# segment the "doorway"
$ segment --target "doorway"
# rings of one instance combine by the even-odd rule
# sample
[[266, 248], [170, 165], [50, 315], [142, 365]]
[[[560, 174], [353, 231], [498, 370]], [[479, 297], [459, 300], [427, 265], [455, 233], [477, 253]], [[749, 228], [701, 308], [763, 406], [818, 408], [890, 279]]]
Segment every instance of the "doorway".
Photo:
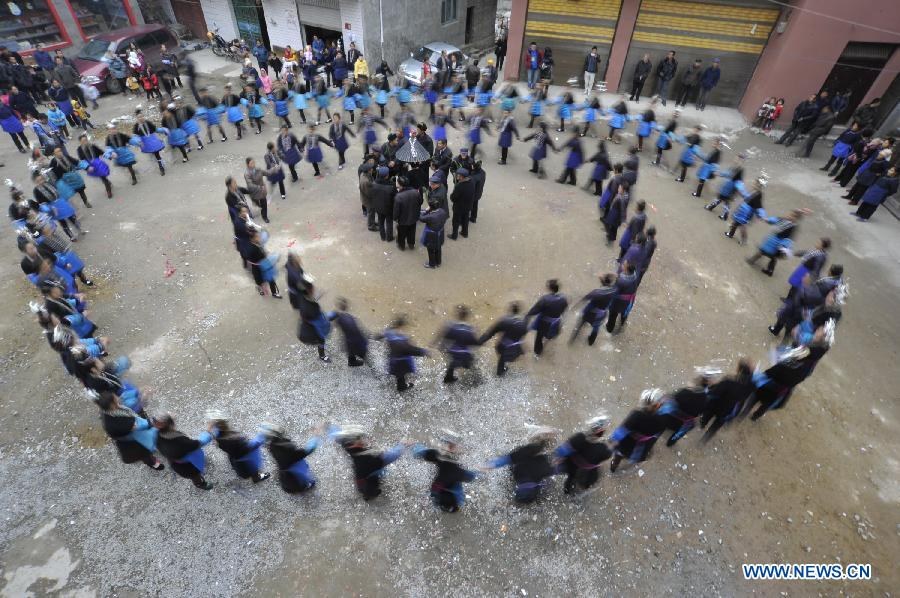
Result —
[[334, 42], [338, 50], [344, 53], [342, 32], [340, 31], [316, 26], [305, 25], [303, 29], [305, 45], [311, 45], [314, 36], [324, 41], [326, 45], [330, 42]]
[[472, 6], [468, 6], [466, 10], [465, 33], [464, 42], [467, 46], [472, 43], [474, 38], [474, 25], [475, 19], [474, 14], [475, 8]]
[[849, 90], [851, 94], [847, 108], [837, 115], [835, 121], [840, 123], [848, 121], [877, 78], [895, 50], [897, 46], [892, 44], [849, 42], [829, 74], [820, 91], [828, 91], [830, 96]]
[[233, 5], [235, 18], [238, 28], [238, 35], [248, 46], [253, 47], [257, 39], [261, 39], [263, 43], [266, 47], [270, 47], [270, 43], [262, 6], [261, 0], [233, 0]]

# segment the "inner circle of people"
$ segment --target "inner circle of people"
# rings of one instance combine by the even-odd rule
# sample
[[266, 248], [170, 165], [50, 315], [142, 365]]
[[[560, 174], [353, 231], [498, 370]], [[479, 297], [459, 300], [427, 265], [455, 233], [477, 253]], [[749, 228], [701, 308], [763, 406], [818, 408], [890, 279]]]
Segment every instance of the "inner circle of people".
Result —
[[[390, 465], [406, 454], [433, 464], [437, 470], [429, 491], [436, 508], [452, 513], [464, 506], [464, 486], [498, 468], [510, 468], [515, 503], [531, 503], [550, 490], [553, 475], [565, 475], [564, 493], [581, 494], [597, 483], [604, 461], [614, 473], [623, 462], [646, 462], [663, 433], [669, 448], [696, 427], [704, 428], [704, 443], [725, 425], [785, 408], [796, 387], [808, 377], [832, 345], [847, 292], [842, 265], [827, 265], [830, 239], [822, 237], [814, 248], [800, 249], [791, 242], [806, 211], [793, 209], [783, 216], [768, 216], [763, 206], [766, 174], [745, 178], [745, 154], [725, 160], [725, 139], [703, 140], [702, 128], [681, 129], [677, 111], [666, 124], [655, 121], [656, 98], [638, 115], [629, 114], [625, 97], [606, 110], [590, 88], [580, 103], [569, 90], [551, 100], [547, 81], [496, 87], [497, 71], [493, 64], [456, 75], [447, 67], [426, 74], [421, 89], [401, 77], [392, 87], [393, 71], [383, 62], [371, 80], [367, 69], [336, 68], [325, 77], [300, 68], [285, 51], [285, 64], [274, 80], [247, 62], [239, 85], [227, 84], [220, 98], [190, 82], [195, 105], [174, 94], [160, 98], [157, 123], [146, 109], [136, 111], [133, 127], [110, 122], [104, 146], [82, 133], [73, 156], [68, 127], [94, 125], [73, 113], [73, 101], [55, 80], [49, 112], [21, 115], [38, 137], [28, 157], [33, 189], [9, 180], [12, 202], [8, 211], [22, 256], [21, 268], [40, 294], [29, 305], [49, 345], [99, 408], [102, 424], [124, 463], [142, 463], [159, 472], [167, 465], [199, 489], [207, 490], [205, 446], [215, 441], [238, 477], [258, 483], [268, 479], [262, 450], [267, 448], [284, 492], [305, 493], [316, 486], [314, 451], [325, 441], [336, 441], [352, 461], [351, 477], [363, 501], [377, 498]], [[769, 331], [782, 339], [766, 365], [742, 358], [726, 372], [716, 367], [699, 367], [696, 379], [676, 390], [648, 389], [636, 394], [635, 408], [615, 426], [606, 413], [590, 413], [582, 429], [562, 440], [560, 430], [538, 425], [527, 426], [518, 447], [483, 464], [466, 466], [461, 436], [447, 429], [428, 445], [406, 441], [382, 450], [366, 429], [353, 425], [320, 424], [309, 438], [296, 439], [276, 423], [263, 423], [254, 435], [233, 428], [225, 413], [207, 412], [208, 429], [193, 437], [180, 430], [172, 413], [149, 414], [140, 388], [128, 380], [129, 358], [110, 356], [108, 340], [88, 317], [85, 288], [94, 285], [73, 246], [85, 232], [72, 201], [76, 194], [90, 208], [86, 179], [99, 179], [108, 198], [114, 195], [111, 164], [127, 172], [131, 185], [140, 184], [135, 168], [138, 160], [150, 160], [166, 176], [165, 146], [184, 163], [206, 144], [263, 133], [264, 120], [278, 121], [281, 129], [260, 160], [247, 156], [244, 176], [226, 178], [225, 202], [233, 227], [233, 243], [260, 296], [280, 299], [278, 256], [266, 249], [269, 198], [287, 199], [285, 166], [297, 183], [304, 158], [317, 178], [328, 147], [336, 152], [340, 171], [351, 139], [363, 145], [363, 162], [358, 168], [362, 227], [402, 250], [415, 250], [417, 241], [427, 249], [426, 268], [440, 270], [445, 236], [459, 243], [474, 231], [487, 173], [479, 157], [484, 136], [496, 136], [500, 152], [499, 167], [505, 167], [515, 141], [530, 142], [530, 172], [542, 179], [547, 151], [567, 152], [559, 184], [577, 185], [577, 170], [591, 164], [584, 191], [595, 195], [608, 246], [619, 243], [615, 271], [599, 273], [597, 286], [570, 306], [576, 312], [567, 343], [573, 344], [587, 325], [587, 345], [593, 345], [605, 326], [606, 336], [623, 333], [657, 246], [657, 229], [649, 220], [645, 201], [635, 200], [642, 152], [653, 152], [652, 165], [668, 169], [667, 152], [681, 146], [671, 170], [680, 184], [696, 166], [694, 197], [700, 198], [708, 181], [720, 180], [705, 208], [726, 222], [724, 237], [747, 243], [747, 228], [757, 220], [773, 226], [747, 263], [767, 262], [762, 272], [772, 277], [779, 259], [800, 258], [787, 280], [788, 289]], [[319, 288], [295, 252], [289, 254], [283, 268], [289, 304], [299, 312], [298, 338], [327, 363], [326, 342], [335, 324], [341, 333], [348, 367], [367, 366], [370, 340], [386, 343], [386, 368], [400, 394], [412, 388], [417, 359], [430, 355], [405, 333], [406, 317], [398, 314], [382, 332], [371, 336], [353, 315], [350, 300], [338, 297], [332, 311], [321, 308]], [[493, 341], [500, 378], [525, 354], [525, 338], [531, 333], [536, 358], [561, 334], [570, 303], [558, 280], [547, 280], [545, 292], [528, 310], [515, 301], [481, 334], [469, 323], [471, 312], [465, 305], [455, 306], [455, 320], [442, 326], [434, 344], [447, 362], [443, 383], [450, 386], [475, 365], [477, 348]], [[637, 142], [621, 163], [612, 163], [605, 142], [620, 143], [621, 133], [634, 120]], [[465, 127], [467, 144], [454, 153], [447, 145], [447, 127]], [[527, 104], [530, 134], [521, 137], [514, 113], [518, 104]], [[583, 138], [598, 135], [604, 119], [609, 129], [593, 153], [585, 151]], [[558, 120], [557, 132], [572, 132], [559, 147], [549, 130], [553, 110]]]

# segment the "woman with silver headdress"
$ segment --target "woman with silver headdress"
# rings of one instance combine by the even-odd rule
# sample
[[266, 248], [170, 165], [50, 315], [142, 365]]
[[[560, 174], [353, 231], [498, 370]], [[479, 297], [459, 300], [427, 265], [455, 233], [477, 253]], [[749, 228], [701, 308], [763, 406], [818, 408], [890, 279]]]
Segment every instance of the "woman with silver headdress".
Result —
[[781, 354], [776, 363], [764, 371], [754, 373], [755, 392], [747, 402], [742, 413], [746, 415], [753, 407], [758, 406], [751, 417], [754, 422], [771, 410], [783, 407], [797, 385], [801, 383], [811, 371], [809, 367], [810, 348], [806, 346], [799, 346]]
[[610, 419], [605, 413], [586, 421], [586, 431], [577, 432], [555, 450], [554, 455], [558, 461], [557, 470], [566, 473], [567, 477], [564, 484], [564, 493], [569, 494], [576, 490], [585, 491], [595, 484], [599, 477], [599, 469], [601, 464], [612, 457], [612, 452], [602, 438], [610, 423]]
[[154, 427], [158, 430], [157, 446], [159, 451], [169, 462], [174, 472], [181, 477], [191, 480], [195, 487], [204, 490], [209, 490], [214, 486], [203, 477], [207, 466], [203, 447], [213, 441], [213, 435], [208, 431], [204, 431], [194, 440], [175, 428], [174, 418], [169, 414], [165, 414], [153, 420]]
[[70, 239], [74, 241], [77, 239], [69, 225], [73, 226], [80, 234], [85, 233], [82, 229], [75, 210], [69, 202], [69, 197], [62, 197], [56, 187], [48, 181], [43, 171], [34, 171], [32, 175], [35, 186], [33, 190], [33, 195], [39, 206], [39, 211], [50, 215], [54, 220], [58, 222]]
[[53, 221], [49, 220], [35, 220], [34, 226], [39, 234], [33, 238], [41, 254], [47, 259], [51, 259], [57, 267], [61, 267], [69, 274], [76, 277], [86, 286], [93, 286], [93, 281], [88, 279], [84, 271], [84, 264], [80, 257], [73, 251], [71, 240], [61, 233]]
[[532, 503], [538, 499], [543, 488], [548, 484], [548, 480], [554, 473], [549, 456], [551, 444], [556, 433], [555, 429], [539, 426], [528, 426], [529, 433], [527, 443], [516, 448], [509, 453], [498, 457], [489, 462], [485, 469], [495, 469], [507, 466], [511, 468], [511, 473], [515, 487], [514, 494], [514, 499], [517, 503], [524, 504]]
[[110, 391], [96, 395], [95, 402], [99, 408], [103, 429], [113, 441], [120, 455], [121, 460], [128, 465], [140, 461], [158, 472], [166, 468], [155, 455], [158, 430], [154, 428], [149, 420], [141, 417], [129, 408], [120, 404], [116, 395]]
[[77, 148], [77, 154], [79, 161], [79, 167], [83, 167], [89, 176], [100, 178], [103, 184], [108, 198], [112, 199], [112, 185], [108, 178], [110, 173], [109, 167], [103, 159], [104, 155], [104, 151], [90, 140], [85, 132], [78, 136], [79, 144]]
[[306, 460], [320, 445], [320, 438], [316, 436], [311, 437], [302, 448], [285, 436], [284, 431], [278, 427], [270, 424], [264, 424], [261, 428], [261, 432], [265, 435], [270, 454], [278, 467], [278, 476], [281, 487], [284, 491], [291, 494], [303, 492], [314, 487], [316, 483], [315, 479]]
[[262, 296], [266, 296], [266, 284], [273, 298], [282, 299], [276, 282], [278, 254], [267, 253], [264, 245], [268, 235], [263, 235], [264, 231], [256, 225], [247, 226], [248, 234], [248, 242], [245, 247], [245, 252], [242, 256], [250, 266], [258, 292]]
[[227, 420], [217, 415], [212, 415], [210, 432], [215, 439], [217, 445], [228, 457], [229, 463], [240, 479], [252, 479], [253, 483], [259, 483], [269, 478], [270, 474], [262, 471], [262, 459], [261, 448], [266, 440], [266, 436], [261, 432], [251, 439], [239, 433], [231, 427]]
[[736, 374], [724, 377], [709, 387], [707, 395], [708, 397], [699, 424], [701, 428], [707, 428], [701, 440], [705, 443], [712, 439], [719, 429], [738, 415], [755, 388], [752, 378], [755, 365], [748, 359], [742, 358], [738, 361]]
[[401, 457], [409, 443], [398, 444], [385, 451], [380, 451], [372, 446], [370, 437], [359, 427], [349, 426], [342, 429], [332, 425], [328, 432], [328, 438], [333, 439], [342, 447], [351, 459], [353, 467], [354, 478], [357, 489], [366, 501], [374, 499], [382, 493], [381, 483], [386, 467]]
[[778, 259], [790, 253], [793, 243], [793, 238], [797, 231], [799, 221], [807, 211], [796, 209], [783, 218], [772, 217], [767, 220], [776, 227], [760, 244], [756, 253], [746, 259], [747, 264], [754, 265], [758, 259], [764, 256], [769, 260], [767, 266], [763, 269], [763, 273], [769, 276], [773, 276]]
[[[729, 229], [724, 235], [728, 238], [733, 238], [736, 231], [740, 230], [740, 245], [747, 244], [747, 226], [756, 218], [768, 221], [769, 219], [763, 207], [763, 190], [766, 185], [766, 178], [760, 176], [752, 185], [752, 190], [747, 191], [742, 184], [738, 187], [739, 180], [734, 186], [743, 197], [743, 201], [732, 214], [732, 223]], [[729, 206], [726, 201], [726, 208]]]
[[44, 294], [45, 300], [44, 307], [54, 318], [54, 322], [63, 322], [77, 333], [79, 337], [92, 337], [97, 326], [84, 315], [86, 305], [82, 302], [81, 297], [68, 294], [64, 284], [59, 281], [49, 278], [41, 281], [40, 288]]
[[709, 400], [708, 389], [713, 377], [721, 373], [718, 369], [707, 368], [699, 370], [693, 386], [681, 388], [664, 397], [656, 415], [663, 416], [666, 427], [673, 431], [665, 445], [671, 447], [693, 428], [704, 411]]
[[663, 396], [661, 389], [656, 388], [643, 391], [637, 409], [632, 410], [620, 426], [616, 428], [610, 438], [615, 444], [613, 450], [613, 456], [610, 466], [611, 472], [615, 472], [622, 460], [626, 458], [633, 463], [643, 462], [648, 458], [656, 441], [666, 428], [665, 419], [657, 413]]
[[474, 481], [478, 474], [474, 471], [465, 469], [459, 462], [460, 447], [458, 435], [446, 429], [440, 436], [440, 444], [438, 448], [429, 448], [422, 444], [413, 445], [412, 450], [414, 456], [436, 466], [436, 472], [430, 488], [430, 495], [434, 504], [444, 511], [450, 513], [457, 512], [463, 505], [465, 501], [465, 494], [462, 484]]

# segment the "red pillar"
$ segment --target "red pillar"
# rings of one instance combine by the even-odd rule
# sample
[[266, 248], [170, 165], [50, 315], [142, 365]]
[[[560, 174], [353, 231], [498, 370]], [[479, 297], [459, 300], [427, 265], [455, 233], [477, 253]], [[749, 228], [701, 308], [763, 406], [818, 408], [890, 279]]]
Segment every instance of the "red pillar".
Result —
[[623, 0], [611, 47], [606, 75], [607, 90], [612, 93], [617, 90], [622, 77], [624, 67], [630, 43], [640, 8], [641, 0]]
[[507, 44], [507, 53], [504, 65], [504, 70], [503, 75], [505, 80], [518, 80], [522, 59], [522, 53], [524, 41], [524, 37], [528, 6], [528, 0], [513, 0], [510, 14]]

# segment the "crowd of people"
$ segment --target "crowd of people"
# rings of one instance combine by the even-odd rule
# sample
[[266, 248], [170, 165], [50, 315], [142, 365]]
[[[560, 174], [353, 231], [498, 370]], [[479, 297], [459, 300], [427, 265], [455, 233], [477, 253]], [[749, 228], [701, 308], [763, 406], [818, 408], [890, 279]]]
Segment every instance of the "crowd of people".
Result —
[[[463, 505], [463, 486], [492, 469], [510, 466], [518, 503], [535, 501], [554, 474], [566, 474], [565, 492], [584, 491], [596, 483], [603, 461], [615, 472], [622, 460], [645, 462], [658, 438], [669, 429], [669, 447], [696, 426], [707, 427], [706, 440], [728, 422], [751, 411], [753, 421], [786, 405], [794, 389], [809, 376], [831, 345], [846, 291], [842, 267], [834, 263], [823, 277], [831, 241], [823, 237], [815, 248], [800, 252], [791, 244], [804, 211], [794, 209], [782, 218], [769, 217], [763, 208], [764, 175], [744, 185], [744, 154], [723, 167], [725, 143], [716, 137], [705, 151], [700, 127], [680, 131], [677, 111], [664, 126], [657, 123], [652, 104], [638, 115], [630, 115], [624, 100], [605, 110], [596, 98], [577, 103], [570, 92], [550, 100], [540, 80], [527, 93], [510, 84], [494, 92], [495, 72], [488, 67], [472, 78], [454, 74], [445, 86], [440, 72], [429, 74], [420, 90], [404, 79], [392, 87], [388, 72], [377, 73], [370, 84], [367, 74], [332, 69], [332, 88], [326, 74], [315, 72], [309, 79], [296, 54], [287, 55], [270, 90], [262, 79], [272, 55], [258, 53], [258, 67], [245, 65], [238, 90], [228, 85], [220, 98], [198, 88], [196, 106], [169, 92], [160, 99], [158, 123], [141, 110], [129, 132], [113, 124], [102, 148], [83, 135], [73, 158], [59, 129], [39, 136], [29, 159], [34, 185], [32, 192], [10, 181], [12, 200], [9, 210], [22, 256], [21, 268], [42, 296], [30, 305], [51, 348], [99, 406], [103, 426], [126, 463], [142, 462], [156, 470], [164, 469], [160, 454], [177, 474], [208, 490], [204, 446], [215, 440], [239, 478], [265, 481], [262, 448], [268, 448], [285, 492], [303, 492], [316, 484], [307, 459], [324, 439], [335, 439], [351, 458], [356, 486], [365, 500], [377, 497], [387, 466], [408, 452], [437, 466], [430, 492], [437, 506], [452, 513]], [[497, 134], [502, 166], [519, 134], [514, 112], [524, 102], [532, 119], [531, 171], [541, 177], [547, 150], [568, 152], [558, 183], [576, 185], [578, 168], [593, 163], [586, 190], [596, 194], [608, 246], [619, 240], [615, 272], [601, 273], [598, 286], [571, 306], [580, 308], [569, 341], [574, 343], [585, 324], [592, 328], [586, 342], [593, 346], [604, 324], [609, 334], [623, 328], [656, 249], [656, 226], [648, 226], [647, 203], [636, 198], [641, 152], [654, 134], [655, 165], [669, 165], [665, 153], [680, 144], [676, 180], [684, 183], [691, 168], [697, 166], [695, 197], [701, 197], [707, 182], [717, 177], [721, 182], [707, 210], [723, 206], [722, 220], [732, 219], [725, 236], [747, 238], [746, 227], [759, 218], [775, 226], [748, 262], [767, 257], [766, 273], [772, 275], [778, 259], [793, 254], [801, 256], [771, 333], [784, 336], [773, 364], [767, 368], [741, 358], [733, 375], [704, 368], [692, 385], [669, 392], [653, 389], [643, 392], [638, 406], [604, 439], [612, 427], [609, 416], [599, 414], [563, 443], [556, 443], [557, 430], [535, 426], [522, 445], [476, 469], [463, 467], [460, 438], [448, 430], [433, 447], [406, 443], [381, 451], [365, 429], [322, 425], [306, 443], [296, 443], [278, 426], [266, 423], [253, 438], [233, 428], [223, 414], [209, 413], [209, 428], [194, 439], [178, 430], [171, 414], [147, 414], [140, 389], [126, 378], [129, 359], [110, 357], [110, 339], [97, 335], [80, 285], [93, 285], [72, 245], [85, 232], [70, 201], [76, 194], [89, 206], [83, 173], [100, 180], [111, 197], [109, 161], [128, 171], [135, 185], [135, 148], [152, 157], [163, 176], [165, 144], [185, 163], [194, 145], [203, 150], [203, 124], [208, 142], [228, 140], [221, 123], [224, 117], [241, 139], [246, 122], [261, 135], [263, 118], [279, 118], [280, 132], [266, 144], [262, 164], [247, 156], [243, 186], [232, 176], [226, 180], [226, 198], [236, 249], [262, 295], [280, 298], [278, 258], [266, 250], [267, 229], [254, 221], [254, 211], [268, 224], [268, 201], [277, 188], [285, 199], [285, 165], [296, 182], [298, 164], [305, 158], [319, 177], [324, 147], [337, 151], [340, 169], [351, 138], [363, 146], [363, 160], [357, 170], [364, 226], [401, 250], [414, 250], [417, 239], [428, 251], [428, 268], [440, 268], [447, 223], [451, 225], [450, 239], [468, 238], [488, 176], [479, 157], [484, 134]], [[293, 252], [283, 268], [290, 305], [299, 312], [298, 338], [327, 362], [326, 343], [334, 324], [341, 330], [349, 368], [367, 364], [372, 339], [386, 343], [386, 368], [400, 393], [412, 387], [415, 359], [429, 354], [405, 333], [406, 318], [400, 314], [379, 334], [369, 335], [342, 298], [330, 312], [322, 309], [317, 285]], [[458, 382], [458, 372], [476, 367], [476, 349], [496, 337], [497, 377], [522, 355], [524, 339], [533, 331], [535, 357], [561, 332], [569, 304], [558, 280], [548, 280], [545, 293], [525, 314], [517, 301], [481, 335], [471, 326], [469, 307], [456, 306], [456, 318], [439, 329], [436, 344], [446, 355], [445, 385]], [[613, 164], [605, 142], [620, 143], [622, 130], [634, 120], [638, 142], [622, 162]], [[584, 122], [557, 148], [542, 116], [555, 106], [561, 132], [582, 112]], [[601, 119], [608, 120], [609, 133], [589, 159], [581, 143]], [[454, 110], [466, 128], [466, 145], [454, 153], [448, 146], [447, 127], [455, 127]], [[294, 113], [308, 126], [301, 137], [292, 133]], [[424, 117], [413, 111], [416, 94], [426, 106]], [[389, 132], [380, 145], [376, 125]], [[305, 112], [315, 103], [316, 119]], [[390, 101], [393, 122], [386, 122]], [[326, 136], [317, 130], [324, 120]]]

